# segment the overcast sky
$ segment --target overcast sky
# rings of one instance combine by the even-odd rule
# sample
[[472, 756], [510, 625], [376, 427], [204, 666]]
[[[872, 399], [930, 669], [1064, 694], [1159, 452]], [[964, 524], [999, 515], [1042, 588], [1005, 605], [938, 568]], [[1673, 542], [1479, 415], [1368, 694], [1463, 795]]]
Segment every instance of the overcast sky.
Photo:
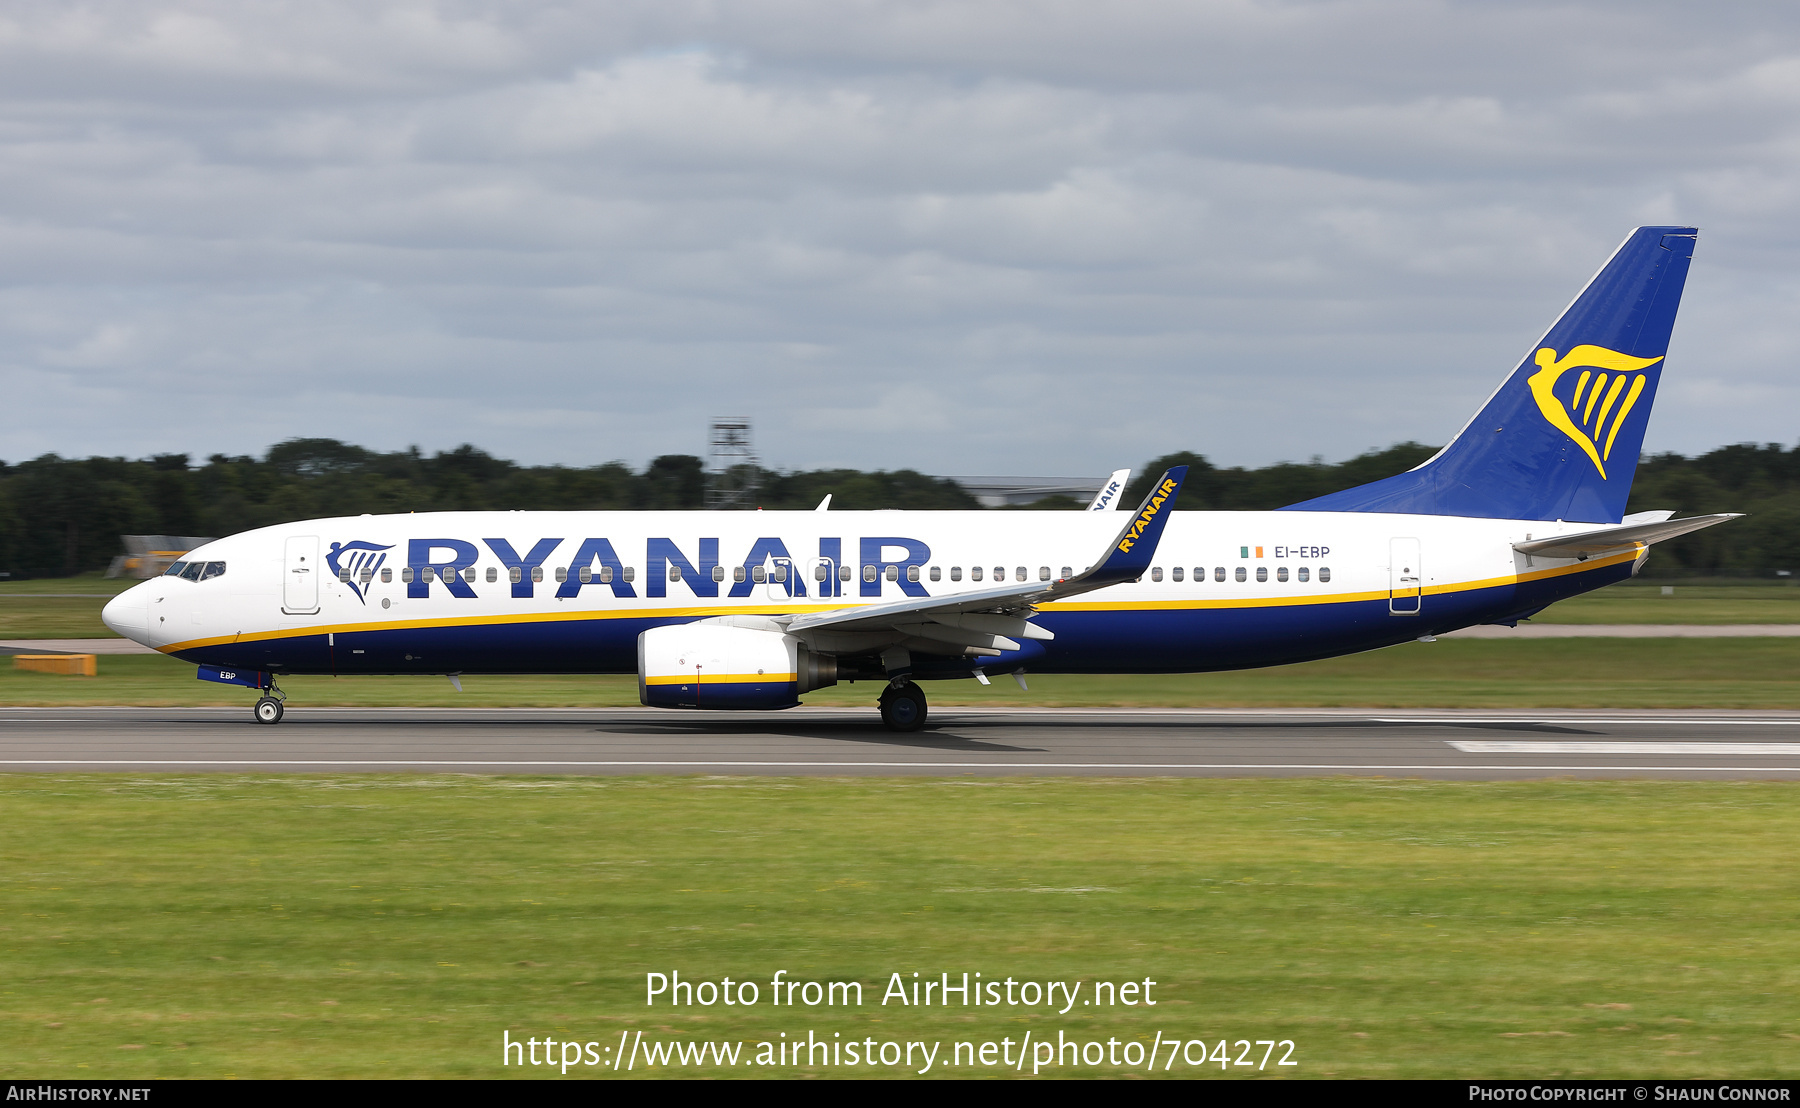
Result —
[[917, 469], [938, 473], [1096, 474], [1186, 448], [1228, 465], [1343, 457], [1408, 439], [1437, 444], [1453, 434], [1633, 226], [1688, 221], [1703, 229], [1646, 449], [1684, 451], [1800, 436], [1800, 5], [1777, 3], [1120, 2], [712, 2], [298, 3], [10, 2], [0, 9], [0, 457], [253, 453], [290, 436], [330, 436], [381, 449], [475, 445], [525, 462], [583, 464], [705, 451], [709, 416], [749, 414], [766, 465]]

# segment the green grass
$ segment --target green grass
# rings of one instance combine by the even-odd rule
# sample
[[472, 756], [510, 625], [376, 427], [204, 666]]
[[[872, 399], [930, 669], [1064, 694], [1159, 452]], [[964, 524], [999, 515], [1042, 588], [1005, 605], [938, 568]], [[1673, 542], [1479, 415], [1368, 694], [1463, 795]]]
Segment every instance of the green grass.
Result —
[[140, 582], [134, 578], [107, 578], [99, 571], [70, 577], [18, 580], [0, 580], [0, 598], [47, 593], [65, 594], [70, 593], [90, 594], [103, 599], [117, 594]]
[[[1800, 588], [1778, 583], [1696, 584], [1651, 581], [1616, 585], [1558, 603], [1535, 618], [1533, 622], [1571, 624], [1725, 624], [1800, 623]], [[1662, 587], [1673, 587], [1674, 595], [1663, 596]]]
[[[1294, 666], [1230, 673], [1153, 676], [1121, 675], [1029, 675], [1029, 693], [1002, 675], [986, 688], [971, 681], [930, 682], [925, 688], [932, 704], [1001, 706], [1352, 707], [1684, 707], [1800, 709], [1800, 640], [1785, 638], [1737, 639], [1440, 640]], [[634, 676], [464, 676], [460, 695], [441, 677], [289, 677], [281, 682], [292, 706], [597, 707], [638, 705]], [[97, 679], [19, 672], [0, 658], [0, 706], [108, 705], [249, 707], [251, 690], [196, 681], [194, 666], [159, 656], [102, 656]], [[880, 687], [865, 682], [820, 690], [802, 697], [808, 705], [872, 705]]]
[[[1299, 1077], [1800, 1077], [1800, 871], [1791, 864], [1800, 826], [1797, 786], [1771, 783], [1607, 782], [1464, 783], [1364, 780], [870, 780], [22, 775], [0, 779], [6, 831], [0, 849], [0, 1076], [10, 1078], [281, 1077], [500, 1077], [500, 1034], [616, 1043], [622, 1029], [657, 1038], [777, 1039], [778, 1034], [980, 1041], [1005, 1037], [1294, 1039]], [[878, 1003], [887, 975], [971, 971], [993, 979], [1156, 980], [1156, 1008], [912, 1010]], [[752, 1008], [645, 1009], [644, 974], [679, 970], [685, 978], [760, 981], [764, 1003]], [[862, 1008], [773, 1009], [766, 983], [778, 968], [803, 979], [860, 979], [868, 992]]]
[[100, 611], [108, 599], [139, 582], [133, 578], [107, 579], [97, 572], [68, 578], [0, 581], [0, 639], [77, 638], [117, 638], [100, 620]]
[[0, 639], [118, 638], [101, 620], [100, 613], [108, 596], [98, 596], [90, 600], [64, 597], [8, 596], [0, 593]]

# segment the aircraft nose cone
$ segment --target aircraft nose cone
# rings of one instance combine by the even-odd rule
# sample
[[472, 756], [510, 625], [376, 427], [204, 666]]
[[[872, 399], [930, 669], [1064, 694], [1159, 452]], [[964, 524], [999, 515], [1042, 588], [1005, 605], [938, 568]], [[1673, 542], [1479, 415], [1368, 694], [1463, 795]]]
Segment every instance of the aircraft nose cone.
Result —
[[110, 600], [103, 608], [101, 615], [102, 621], [109, 629], [122, 636], [140, 642], [145, 640], [148, 628], [145, 598], [140, 586], [134, 586]]

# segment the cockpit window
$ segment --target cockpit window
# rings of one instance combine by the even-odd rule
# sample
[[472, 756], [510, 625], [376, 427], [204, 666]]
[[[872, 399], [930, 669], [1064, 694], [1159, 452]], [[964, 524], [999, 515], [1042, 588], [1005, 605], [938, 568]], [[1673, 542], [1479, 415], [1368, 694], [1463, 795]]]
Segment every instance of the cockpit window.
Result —
[[202, 562], [197, 561], [188, 563], [180, 575], [181, 579], [192, 581], [199, 581], [201, 572], [206, 564]]
[[184, 561], [176, 561], [165, 571], [165, 575], [181, 577], [189, 564]]
[[226, 563], [222, 561], [208, 561], [198, 579], [203, 581], [218, 577], [223, 576], [226, 569]]

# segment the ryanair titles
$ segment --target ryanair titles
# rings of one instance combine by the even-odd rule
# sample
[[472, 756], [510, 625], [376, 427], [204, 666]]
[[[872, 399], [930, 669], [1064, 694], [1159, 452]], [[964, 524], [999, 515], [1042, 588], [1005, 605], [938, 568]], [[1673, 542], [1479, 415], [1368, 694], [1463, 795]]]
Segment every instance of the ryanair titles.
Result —
[[[842, 537], [818, 538], [817, 553], [795, 554], [780, 537], [757, 537], [737, 563], [722, 560], [719, 537], [700, 537], [687, 549], [671, 537], [647, 537], [642, 563], [628, 564], [608, 537], [542, 537], [523, 550], [506, 538], [467, 539], [451, 537], [415, 538], [406, 541], [406, 560], [399, 574], [410, 599], [428, 598], [435, 583], [457, 598], [474, 599], [484, 545], [489, 553], [487, 579], [496, 582], [503, 571], [514, 598], [532, 598], [539, 586], [554, 588], [557, 598], [574, 598], [589, 586], [609, 588], [615, 597], [647, 597], [662, 598], [677, 584], [698, 597], [750, 597], [762, 590], [787, 597], [881, 597], [884, 584], [895, 583], [906, 596], [928, 597], [920, 569], [932, 558], [928, 544], [905, 536], [876, 536], [857, 539], [854, 561], [846, 560]], [[360, 572], [345, 566], [336, 575], [353, 586], [367, 582], [379, 566], [366, 563]], [[371, 543], [343, 543], [341, 549], [384, 548]]]

